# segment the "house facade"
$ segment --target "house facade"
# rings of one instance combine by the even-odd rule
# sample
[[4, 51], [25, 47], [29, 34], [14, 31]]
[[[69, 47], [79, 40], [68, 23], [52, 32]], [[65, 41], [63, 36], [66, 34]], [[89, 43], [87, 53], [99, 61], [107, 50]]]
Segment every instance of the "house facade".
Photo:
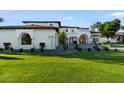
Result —
[[86, 44], [91, 42], [91, 33], [89, 29], [90, 28], [83, 28], [72, 26], [62, 26], [62, 30], [63, 28], [67, 36], [67, 44], [75, 44], [73, 43], [82, 44]]
[[[104, 43], [110, 41], [112, 43], [117, 43], [118, 42], [117, 38], [117, 34], [115, 37], [108, 39], [105, 37], [101, 35], [101, 33], [98, 28], [94, 28], [96, 29], [93, 31], [91, 31], [91, 34], [92, 42], [95, 41], [98, 43]], [[120, 32], [115, 33], [118, 34]]]
[[24, 49], [29, 49], [33, 48], [38, 49], [40, 48], [40, 43], [45, 43], [45, 49], [57, 49], [55, 48], [59, 45], [58, 41], [58, 37], [59, 31], [61, 29], [65, 29], [63, 30], [67, 33], [68, 41], [67, 39], [68, 44], [76, 42], [79, 44], [82, 43], [90, 43], [90, 31], [86, 28], [73, 27], [61, 26], [61, 22], [59, 21], [23, 21], [24, 25], [10, 26], [0, 26], [0, 48], [4, 48], [4, 43], [10, 43], [12, 48], [17, 49], [23, 48]]

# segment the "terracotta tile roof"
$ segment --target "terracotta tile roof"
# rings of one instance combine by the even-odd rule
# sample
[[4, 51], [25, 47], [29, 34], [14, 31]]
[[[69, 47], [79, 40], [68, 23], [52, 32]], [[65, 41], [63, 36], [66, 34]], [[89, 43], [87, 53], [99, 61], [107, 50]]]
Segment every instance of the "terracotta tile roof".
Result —
[[120, 35], [124, 36], [124, 32], [119, 32], [115, 33], [115, 35]]
[[21, 21], [24, 23], [58, 23], [61, 28], [61, 22], [59, 21]]
[[23, 21], [23, 23], [60, 23], [60, 21]]
[[60, 29], [58, 27], [46, 26], [34, 25], [16, 25], [14, 26], [0, 26], [0, 29]]
[[75, 26], [60, 26], [63, 28], [72, 28], [83, 29], [90, 29], [88, 28], [81, 27]]
[[80, 29], [87, 29], [88, 30], [90, 28], [80, 27]]
[[79, 29], [81, 27], [73, 26], [61, 26], [61, 28], [75, 28]]

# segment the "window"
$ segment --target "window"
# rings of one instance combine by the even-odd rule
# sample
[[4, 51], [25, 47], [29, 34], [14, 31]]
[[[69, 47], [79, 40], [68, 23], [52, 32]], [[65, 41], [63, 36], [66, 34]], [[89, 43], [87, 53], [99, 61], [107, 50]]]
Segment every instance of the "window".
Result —
[[24, 45], [31, 45], [31, 38], [29, 34], [23, 34], [21, 37], [21, 44]]
[[72, 31], [73, 32], [74, 32], [73, 28]]
[[51, 26], [53, 26], [53, 24], [48, 24]]
[[66, 32], [68, 32], [68, 29], [66, 29]]

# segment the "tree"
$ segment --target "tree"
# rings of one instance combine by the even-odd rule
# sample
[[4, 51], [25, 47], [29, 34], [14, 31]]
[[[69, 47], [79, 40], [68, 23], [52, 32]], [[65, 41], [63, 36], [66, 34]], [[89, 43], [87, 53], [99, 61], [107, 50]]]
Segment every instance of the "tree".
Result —
[[105, 36], [109, 39], [111, 37], [115, 36], [115, 32], [116, 32], [120, 29], [120, 25], [121, 21], [119, 19], [115, 19], [111, 21], [107, 21], [102, 24], [103, 28], [101, 32], [103, 36]]
[[111, 22], [107, 22], [109, 21], [103, 23], [103, 29], [101, 33], [103, 37], [104, 36], [105, 36], [109, 39], [111, 31]]
[[101, 22], [98, 22], [94, 23], [91, 27], [91, 29], [94, 33], [96, 28], [100, 31], [102, 31], [102, 23]]
[[4, 20], [1, 16], [0, 18], [0, 22], [3, 22]]
[[123, 24], [120, 28], [123, 30], [124, 30], [124, 26]]
[[122, 22], [118, 19], [115, 19], [111, 21], [112, 30], [116, 32], [120, 29], [121, 23]]
[[64, 49], [66, 44], [66, 41], [67, 37], [65, 31], [61, 29], [59, 33], [58, 38], [60, 46]]

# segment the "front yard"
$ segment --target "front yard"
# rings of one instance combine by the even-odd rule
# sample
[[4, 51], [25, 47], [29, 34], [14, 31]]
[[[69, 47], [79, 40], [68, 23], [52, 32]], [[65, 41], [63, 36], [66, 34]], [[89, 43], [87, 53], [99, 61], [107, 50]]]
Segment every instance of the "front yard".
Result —
[[110, 44], [108, 43], [103, 44], [106, 46], [117, 47], [124, 47], [124, 43], [112, 43]]
[[70, 54], [60, 55], [40, 54], [0, 54], [0, 82], [25, 82], [23, 83], [29, 82], [33, 83], [34, 82], [54, 82], [52, 83], [59, 82], [66, 82], [64, 83], [71, 82], [124, 82], [124, 53], [110, 52], [84, 52], [80, 53]]
[[117, 47], [115, 46], [120, 47], [124, 47], [124, 43], [116, 43], [114, 44], [114, 43], [110, 45], [112, 46], [114, 46]]

